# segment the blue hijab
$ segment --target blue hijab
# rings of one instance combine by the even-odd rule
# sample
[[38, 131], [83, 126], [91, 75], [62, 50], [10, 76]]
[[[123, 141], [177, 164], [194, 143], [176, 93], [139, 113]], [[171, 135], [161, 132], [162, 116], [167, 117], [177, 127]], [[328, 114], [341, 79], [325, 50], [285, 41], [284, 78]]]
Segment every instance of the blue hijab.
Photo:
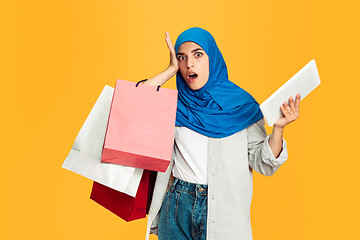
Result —
[[179, 69], [176, 76], [176, 81], [178, 93], [178, 98], [176, 118], [176, 125], [187, 127], [203, 135], [214, 138], [223, 138], [231, 135], [246, 128], [261, 119], [263, 115], [256, 100], [247, 92], [229, 80], [226, 65], [222, 55], [212, 35], [207, 31], [198, 27], [194, 27], [182, 32], [177, 39], [175, 45], [176, 54], [181, 44], [188, 41], [194, 42], [203, 48], [209, 58], [209, 78], [206, 84], [201, 88], [197, 90], [190, 89], [186, 83]]

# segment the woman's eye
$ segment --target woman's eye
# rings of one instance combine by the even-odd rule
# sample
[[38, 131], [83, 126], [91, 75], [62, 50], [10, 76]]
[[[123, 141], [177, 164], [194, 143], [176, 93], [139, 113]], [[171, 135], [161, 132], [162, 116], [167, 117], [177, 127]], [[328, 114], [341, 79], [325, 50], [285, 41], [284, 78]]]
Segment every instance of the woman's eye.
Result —
[[195, 55], [197, 57], [199, 57], [203, 54], [200, 52], [196, 52]]
[[178, 56], [178, 60], [180, 60], [180, 61], [185, 59], [184, 56]]

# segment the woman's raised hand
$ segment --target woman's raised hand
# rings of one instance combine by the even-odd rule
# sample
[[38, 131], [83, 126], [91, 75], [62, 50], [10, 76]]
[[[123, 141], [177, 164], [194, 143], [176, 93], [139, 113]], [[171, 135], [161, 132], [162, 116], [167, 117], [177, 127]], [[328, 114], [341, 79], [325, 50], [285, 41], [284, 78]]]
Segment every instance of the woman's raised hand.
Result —
[[169, 32], [166, 32], [165, 35], [165, 40], [167, 44], [168, 48], [170, 52], [170, 59], [169, 68], [171, 68], [175, 73], [177, 72], [179, 68], [178, 65], [178, 61], [177, 61], [175, 49], [171, 41], [170, 37]]
[[277, 122], [273, 125], [277, 127], [283, 128], [290, 123], [296, 120], [299, 116], [300, 99], [301, 97], [300, 93], [297, 93], [295, 101], [295, 103], [292, 95], [289, 99], [289, 103], [288, 105], [287, 101], [284, 101], [283, 105], [280, 106], [281, 110], [284, 115], [284, 116], [277, 120]]
[[151, 78], [144, 82], [142, 83], [144, 84], [154, 86], [161, 86], [177, 73], [178, 69], [179, 69], [175, 51], [174, 47], [172, 43], [168, 32], [166, 32], [165, 35], [165, 39], [170, 52], [170, 63], [168, 67], [165, 70]]

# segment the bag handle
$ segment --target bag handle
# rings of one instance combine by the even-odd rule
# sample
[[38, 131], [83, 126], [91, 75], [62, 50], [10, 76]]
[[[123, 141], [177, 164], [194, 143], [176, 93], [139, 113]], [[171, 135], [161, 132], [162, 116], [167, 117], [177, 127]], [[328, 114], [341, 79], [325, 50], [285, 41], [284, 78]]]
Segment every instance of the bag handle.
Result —
[[[144, 82], [149, 79], [145, 79], [143, 80], [142, 80], [138, 82], [137, 83], [135, 86], [136, 87], [138, 87], [139, 83]], [[157, 90], [158, 92], [161, 86], [159, 85], [158, 85]]]

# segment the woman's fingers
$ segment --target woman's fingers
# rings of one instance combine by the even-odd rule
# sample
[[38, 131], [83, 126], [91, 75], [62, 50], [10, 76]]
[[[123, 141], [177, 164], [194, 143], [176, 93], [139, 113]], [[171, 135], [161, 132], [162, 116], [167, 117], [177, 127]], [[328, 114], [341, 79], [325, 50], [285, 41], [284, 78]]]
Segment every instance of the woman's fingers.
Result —
[[295, 103], [295, 107], [297, 111], [298, 112], [299, 112], [299, 108], [301, 96], [299, 92], [296, 96]]
[[165, 39], [168, 47], [171, 52], [175, 52], [174, 47], [171, 41], [170, 36], [168, 32], [166, 32], [165, 35]]
[[[284, 115], [283, 119], [282, 117], [284, 124], [283, 122], [283, 127], [284, 127], [288, 124], [296, 120], [299, 116], [299, 111], [300, 95], [299, 92], [296, 96], [295, 103], [293, 97], [291, 96], [288, 101], [284, 101], [282, 105], [280, 106], [281, 110]], [[289, 100], [289, 104], [288, 102]]]
[[165, 38], [168, 48], [170, 52], [170, 62], [169, 66], [172, 66], [176, 68], [177, 71], [178, 67], [178, 63], [176, 57], [176, 55], [174, 47], [170, 38], [169, 32], [166, 32], [165, 34]]
[[[288, 104], [287, 101], [284, 101], [284, 107], [288, 113], [288, 115], [292, 115], [293, 114], [293, 110], [291, 108]], [[290, 100], [289, 101], [291, 105], [291, 98], [293, 97], [290, 97]]]
[[[286, 100], [285, 102], [284, 100], [283, 107], [283, 108], [286, 112], [284, 114], [290, 121], [294, 121], [295, 120], [299, 117], [298, 108], [295, 104], [292, 95], [289, 99], [289, 105]], [[298, 101], [298, 96], [297, 95], [296, 101]], [[298, 102], [295, 103], [298, 105]]]
[[165, 40], [169, 49], [170, 51], [171, 49], [171, 44], [172, 44], [170, 40], [170, 37], [168, 32], [166, 32], [165, 35]]
[[288, 118], [289, 114], [289, 113], [285, 107], [284, 108], [284, 104], [280, 106], [281, 109], [285, 117]]
[[292, 95], [289, 99], [289, 101], [291, 108], [295, 110], [295, 106], [294, 101]]
[[299, 113], [300, 98], [300, 94], [299, 92], [296, 96], [295, 101], [295, 103], [292, 96], [289, 98], [289, 102], [290, 106], [294, 113]]
[[166, 35], [165, 39], [169, 50], [171, 55], [172, 55], [172, 57], [176, 58], [175, 54], [175, 50], [171, 40], [170, 37], [169, 33], [167, 32], [164, 34]]

